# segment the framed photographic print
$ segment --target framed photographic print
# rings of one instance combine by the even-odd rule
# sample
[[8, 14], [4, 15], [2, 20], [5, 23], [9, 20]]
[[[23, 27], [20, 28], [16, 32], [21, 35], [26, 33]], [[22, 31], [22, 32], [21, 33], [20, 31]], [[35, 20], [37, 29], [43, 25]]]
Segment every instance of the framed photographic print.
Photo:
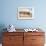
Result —
[[34, 17], [34, 8], [30, 7], [19, 7], [18, 10], [18, 17], [17, 15], [18, 19], [33, 19]]

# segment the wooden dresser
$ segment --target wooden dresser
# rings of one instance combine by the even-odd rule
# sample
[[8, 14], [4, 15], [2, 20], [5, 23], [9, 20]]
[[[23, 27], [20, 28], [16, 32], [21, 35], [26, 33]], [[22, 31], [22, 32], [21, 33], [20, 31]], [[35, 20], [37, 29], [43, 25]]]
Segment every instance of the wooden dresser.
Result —
[[45, 34], [44, 32], [3, 32], [3, 40], [2, 45], [5, 46], [44, 46], [44, 43], [45, 39], [44, 41], [45, 37], [44, 38]]

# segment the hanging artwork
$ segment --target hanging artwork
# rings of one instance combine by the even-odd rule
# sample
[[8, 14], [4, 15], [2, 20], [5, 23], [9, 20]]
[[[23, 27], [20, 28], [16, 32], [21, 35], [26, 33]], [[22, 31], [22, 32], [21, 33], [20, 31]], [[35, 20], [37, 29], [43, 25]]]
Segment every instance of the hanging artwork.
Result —
[[33, 19], [34, 17], [34, 8], [28, 7], [19, 7], [18, 10], [18, 19]]

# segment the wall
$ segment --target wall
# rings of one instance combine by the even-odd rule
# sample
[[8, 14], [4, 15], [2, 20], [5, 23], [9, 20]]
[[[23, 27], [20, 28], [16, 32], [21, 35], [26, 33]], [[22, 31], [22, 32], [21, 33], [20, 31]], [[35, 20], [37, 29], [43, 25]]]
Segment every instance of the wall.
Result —
[[[31, 6], [32, 5], [32, 1], [31, 2], [27, 0], [28, 1], [20, 0], [19, 2], [18, 0], [4, 0], [4, 1], [2, 1], [3, 4], [2, 5], [3, 8], [2, 8], [3, 10], [2, 11], [3, 11], [3, 15], [1, 16], [3, 19], [1, 19], [2, 21], [5, 25], [8, 25], [8, 24], [14, 24], [16, 27], [20, 27], [20, 28], [22, 27], [23, 29], [24, 27], [29, 27], [30, 25], [29, 25], [30, 23], [29, 22], [30, 22], [30, 20], [29, 21], [26, 20], [27, 21], [17, 20], [16, 16], [17, 16], [17, 13], [16, 13], [17, 12], [17, 9], [19, 6]], [[28, 2], [30, 2], [29, 4]], [[28, 3], [28, 4], [27, 3]], [[25, 22], [25, 23], [24, 23]], [[23, 24], [23, 25], [22, 24]]]
[[[46, 5], [45, 7], [46, 1], [44, 0], [19, 0], [21, 1], [17, 0], [1, 0], [1, 11], [0, 20], [0, 24], [3, 24], [7, 26], [7, 25], [11, 24], [15, 25], [15, 27], [25, 28], [26, 26], [26, 28], [31, 27], [38, 27], [40, 24], [40, 26], [45, 28], [46, 26], [45, 27], [46, 21], [45, 22], [46, 18]], [[17, 8], [21, 6], [32, 7], [34, 8], [34, 14], [35, 18], [32, 20], [17, 20]]]

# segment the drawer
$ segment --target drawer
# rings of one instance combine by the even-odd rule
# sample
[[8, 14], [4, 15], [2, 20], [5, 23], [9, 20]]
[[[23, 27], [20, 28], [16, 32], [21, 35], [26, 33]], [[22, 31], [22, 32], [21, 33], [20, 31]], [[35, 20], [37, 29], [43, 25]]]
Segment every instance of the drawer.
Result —
[[32, 36], [24, 36], [24, 40], [32, 40]]
[[19, 41], [19, 42], [23, 40], [23, 36], [4, 36], [3, 39], [3, 43], [13, 43]]
[[6, 36], [23, 36], [23, 32], [4, 32], [3, 35]]
[[44, 44], [32, 44], [32, 46], [44, 46]]
[[11, 44], [2, 44], [2, 46], [15, 46], [17, 45]]
[[24, 46], [31, 46], [32, 42], [32, 39], [31, 41], [32, 37], [28, 36], [24, 36]]
[[19, 39], [11, 40], [4, 40], [3, 42], [3, 46], [23, 46], [23, 39], [21, 38], [17, 38]]
[[23, 46], [23, 44], [17, 44], [19, 43], [15, 44], [2, 44], [2, 46]]
[[44, 42], [44, 36], [32, 36], [32, 43], [35, 44], [43, 44]]
[[35, 36], [44, 36], [46, 34], [43, 32], [24, 32], [24, 36], [32, 36], [30, 35]]

